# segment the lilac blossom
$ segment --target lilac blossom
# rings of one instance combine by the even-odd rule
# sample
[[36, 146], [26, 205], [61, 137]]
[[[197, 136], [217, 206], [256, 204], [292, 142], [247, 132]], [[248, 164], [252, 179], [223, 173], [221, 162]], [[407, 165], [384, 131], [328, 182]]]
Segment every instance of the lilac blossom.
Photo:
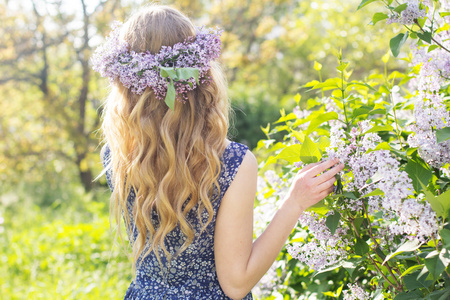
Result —
[[[432, 236], [437, 232], [436, 216], [427, 202], [420, 199], [413, 198], [413, 190], [412, 181], [404, 171], [400, 171], [400, 162], [386, 150], [369, 151], [382, 141], [376, 133], [366, 133], [374, 124], [367, 120], [359, 122], [357, 127], [351, 129], [348, 137], [343, 129], [338, 127], [331, 127], [330, 134], [330, 146], [327, 150], [327, 154], [331, 158], [337, 157], [342, 162], [346, 164], [351, 171], [343, 174], [342, 179], [347, 191], [355, 191], [363, 195], [379, 189], [383, 192], [384, 196], [372, 196], [368, 198], [368, 212], [372, 214], [378, 211], [382, 212], [385, 217], [391, 221], [389, 228], [392, 234], [399, 235], [405, 234], [412, 238], [423, 240]], [[344, 199], [344, 209], [352, 211], [361, 211], [363, 203], [361, 199]], [[373, 177], [378, 178], [371, 184], [366, 183]]]
[[370, 297], [369, 293], [365, 291], [362, 287], [357, 284], [353, 284], [349, 283], [347, 285], [349, 289], [350, 290], [344, 290], [343, 293], [343, 299], [346, 300], [368, 300], [371, 298]]
[[395, 23], [399, 23], [405, 25], [410, 25], [412, 24], [418, 19], [426, 16], [426, 10], [420, 8], [420, 2], [417, 0], [410, 0], [406, 2], [407, 5], [405, 9], [399, 14], [397, 12], [393, 12], [389, 17], [386, 23], [389, 24]]
[[[289, 254], [293, 257], [306, 264], [311, 268], [315, 270], [321, 270], [346, 258], [348, 253], [346, 248], [353, 245], [353, 241], [348, 240], [345, 236], [348, 230], [341, 226], [340, 225], [332, 235], [325, 223], [327, 217], [321, 217], [313, 212], [306, 212], [301, 215], [299, 220], [302, 227], [307, 227], [309, 232], [314, 237], [309, 243], [295, 243], [286, 247]], [[329, 211], [326, 216], [334, 213], [333, 211]]]

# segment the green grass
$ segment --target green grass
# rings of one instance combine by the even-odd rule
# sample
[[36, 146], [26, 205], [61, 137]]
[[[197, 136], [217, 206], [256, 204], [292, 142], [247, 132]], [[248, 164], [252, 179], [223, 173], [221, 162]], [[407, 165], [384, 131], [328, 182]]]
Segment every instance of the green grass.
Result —
[[109, 224], [107, 202], [107, 196], [103, 195], [100, 201], [93, 200], [89, 195], [73, 195], [77, 198], [73, 203], [55, 204], [50, 207], [41, 208], [21, 198], [16, 204], [5, 207], [0, 206], [4, 220], [4, 232], [0, 234], [0, 299], [122, 299], [131, 280], [131, 263], [117, 245], [113, 247], [113, 237], [109, 229]]

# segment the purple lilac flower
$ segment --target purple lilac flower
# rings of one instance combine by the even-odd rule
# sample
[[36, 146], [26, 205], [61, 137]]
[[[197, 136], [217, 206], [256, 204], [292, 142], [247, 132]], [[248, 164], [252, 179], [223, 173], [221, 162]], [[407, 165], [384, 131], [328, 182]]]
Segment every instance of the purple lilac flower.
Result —
[[389, 16], [389, 17], [386, 23], [389, 24], [395, 23], [399, 23], [405, 25], [410, 25], [414, 23], [414, 21], [418, 19], [426, 16], [426, 10], [424, 9], [420, 9], [420, 4], [418, 0], [410, 0], [405, 4], [407, 4], [406, 8], [399, 14], [395, 12]]
[[[347, 233], [347, 230], [340, 225], [332, 235], [325, 223], [327, 217], [321, 217], [313, 212], [303, 212], [299, 220], [302, 227], [308, 227], [308, 231], [313, 235], [313, 239], [307, 243], [297, 243], [287, 246], [286, 249], [291, 256], [306, 264], [312, 269], [317, 270], [321, 270], [346, 258], [348, 246], [352, 246], [353, 242], [344, 237]], [[327, 216], [334, 213], [333, 211], [328, 211]]]
[[[170, 46], [162, 46], [159, 53], [153, 54], [148, 51], [140, 53], [129, 51], [129, 47], [128, 43], [120, 39], [121, 22], [115, 22], [112, 27], [112, 31], [104, 44], [97, 48], [92, 58], [93, 68], [95, 71], [99, 72], [102, 77], [108, 77], [113, 84], [117, 79], [127, 88], [130, 88], [133, 93], [140, 95], [148, 88], [152, 88], [157, 98], [164, 99], [166, 95], [169, 82], [167, 78], [163, 78], [160, 74], [160, 67], [174, 67], [175, 70], [181, 68], [197, 68], [199, 71], [199, 80], [201, 84], [209, 82], [207, 73], [210, 68], [210, 62], [218, 58], [221, 50], [221, 43], [220, 36], [222, 31], [218, 29], [207, 28], [201, 27], [197, 28], [196, 37], [189, 38], [183, 42]], [[174, 81], [176, 93], [180, 96], [179, 100], [183, 101], [187, 99], [187, 92], [193, 90], [197, 87], [197, 83], [193, 77], [185, 81]]]
[[[350, 131], [350, 140], [342, 128], [332, 126], [330, 132], [330, 147], [326, 149], [328, 156], [332, 158], [337, 157], [348, 166], [351, 171], [342, 175], [343, 184], [348, 191], [357, 191], [363, 195], [369, 193], [378, 188], [383, 192], [384, 196], [373, 196], [368, 198], [368, 212], [372, 214], [378, 211], [382, 212], [386, 219], [392, 221], [389, 227], [391, 234], [398, 235], [406, 234], [411, 238], [416, 238], [423, 241], [437, 233], [436, 217], [428, 202], [413, 197], [413, 190], [412, 182], [406, 172], [399, 170], [400, 162], [392, 156], [388, 150], [381, 150], [366, 152], [381, 142], [381, 138], [375, 133], [363, 134], [374, 125], [369, 121], [362, 121]], [[353, 211], [362, 210], [362, 200], [345, 199], [343, 209], [349, 209]], [[371, 185], [367, 185], [368, 180], [376, 174], [379, 180]]]

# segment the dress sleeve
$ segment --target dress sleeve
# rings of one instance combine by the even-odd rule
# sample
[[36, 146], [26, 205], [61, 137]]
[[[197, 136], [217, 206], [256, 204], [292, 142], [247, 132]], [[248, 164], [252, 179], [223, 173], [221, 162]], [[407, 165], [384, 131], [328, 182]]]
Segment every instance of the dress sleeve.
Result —
[[111, 163], [110, 150], [107, 143], [102, 148], [100, 154], [101, 161], [103, 166], [108, 185], [111, 191], [113, 191], [112, 176]]
[[[135, 200], [135, 192], [133, 188], [132, 189], [128, 196], [127, 201], [127, 212], [129, 217], [130, 223], [130, 227], [126, 226], [126, 230], [131, 244], [133, 240], [133, 244], [137, 236], [137, 231], [132, 213]], [[112, 180], [111, 157], [110, 150], [107, 143], [102, 147], [100, 155], [102, 163], [107, 181], [109, 187], [112, 192], [114, 189], [114, 185], [112, 184]], [[126, 224], [124, 213], [122, 210], [122, 216], [124, 219], [124, 223]], [[131, 232], [133, 232], [133, 238], [131, 238]]]
[[246, 145], [238, 143], [232, 142], [226, 149], [222, 157], [223, 166], [218, 180], [220, 188], [220, 192], [219, 205], [221, 200], [229, 187], [233, 181], [244, 158], [247, 152], [248, 148]]

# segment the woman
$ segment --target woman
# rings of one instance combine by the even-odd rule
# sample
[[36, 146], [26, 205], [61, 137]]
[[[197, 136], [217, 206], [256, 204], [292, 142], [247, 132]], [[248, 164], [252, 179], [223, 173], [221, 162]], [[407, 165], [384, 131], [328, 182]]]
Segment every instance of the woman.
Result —
[[220, 31], [214, 29], [196, 28], [187, 17], [171, 7], [153, 5], [134, 14], [125, 24], [116, 27], [105, 44], [96, 51], [93, 60], [95, 70], [112, 81], [112, 87], [105, 106], [102, 128], [106, 142], [101, 153], [111, 191], [111, 213], [118, 227], [123, 216], [130, 241], [135, 278], [126, 292], [125, 299], [252, 299], [251, 290], [273, 263], [302, 212], [328, 195], [333, 190], [334, 176], [344, 167], [334, 160], [308, 165], [297, 174], [281, 208], [263, 234], [253, 243], [253, 208], [256, 190], [257, 172], [257, 161], [246, 146], [227, 140], [229, 106], [223, 74], [215, 60], [220, 54]]

